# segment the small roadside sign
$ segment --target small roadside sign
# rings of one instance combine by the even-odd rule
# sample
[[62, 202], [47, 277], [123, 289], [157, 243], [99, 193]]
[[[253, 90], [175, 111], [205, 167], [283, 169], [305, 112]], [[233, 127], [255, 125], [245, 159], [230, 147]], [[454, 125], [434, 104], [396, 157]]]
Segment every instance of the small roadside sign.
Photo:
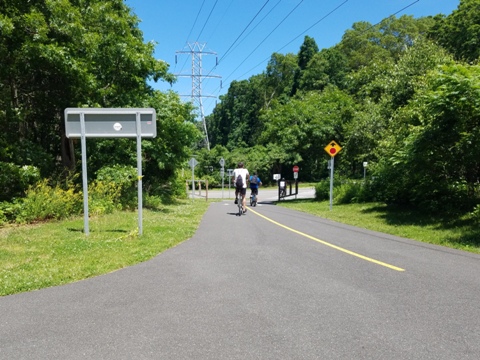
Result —
[[188, 163], [192, 169], [198, 164], [198, 161], [194, 158], [192, 157], [189, 161]]
[[323, 149], [332, 157], [333, 157], [341, 151], [342, 147], [341, 147], [333, 140]]

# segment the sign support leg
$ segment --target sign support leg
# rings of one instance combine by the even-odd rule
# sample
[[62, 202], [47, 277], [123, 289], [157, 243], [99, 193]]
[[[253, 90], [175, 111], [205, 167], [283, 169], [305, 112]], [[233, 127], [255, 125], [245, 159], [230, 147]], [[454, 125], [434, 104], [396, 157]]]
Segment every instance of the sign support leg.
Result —
[[142, 169], [141, 146], [141, 119], [140, 114], [138, 111], [136, 114], [136, 122], [137, 144], [137, 163], [138, 185], [138, 223], [139, 235], [142, 235], [143, 231], [143, 202], [142, 189], [143, 185], [142, 178], [143, 178], [142, 173]]
[[85, 123], [84, 113], [82, 112], [80, 115], [81, 139], [82, 159], [82, 177], [83, 189], [84, 211], [84, 231], [85, 235], [89, 235], [89, 222], [88, 199], [88, 192], [87, 169], [87, 165], [86, 146]]
[[334, 166], [334, 158], [332, 155], [331, 159], [330, 184], [330, 211], [332, 210], [333, 200], [333, 184]]

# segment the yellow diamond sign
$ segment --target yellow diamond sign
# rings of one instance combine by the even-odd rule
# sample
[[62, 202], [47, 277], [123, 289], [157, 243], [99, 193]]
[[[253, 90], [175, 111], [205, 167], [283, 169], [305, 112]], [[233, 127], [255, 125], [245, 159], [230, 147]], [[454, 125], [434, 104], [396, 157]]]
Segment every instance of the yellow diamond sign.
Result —
[[342, 147], [339, 146], [336, 142], [332, 140], [324, 149], [331, 157], [334, 157], [337, 153], [341, 151]]

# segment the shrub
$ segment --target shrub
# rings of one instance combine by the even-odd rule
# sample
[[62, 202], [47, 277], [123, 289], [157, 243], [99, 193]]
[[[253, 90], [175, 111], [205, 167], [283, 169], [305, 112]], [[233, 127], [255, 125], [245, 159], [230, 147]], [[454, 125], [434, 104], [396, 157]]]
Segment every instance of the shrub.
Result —
[[93, 183], [89, 184], [88, 193], [88, 200], [89, 214], [96, 215], [100, 215], [112, 213], [113, 211], [118, 209], [122, 209], [121, 196], [121, 187], [112, 182], [107, 182], [96, 180]]
[[317, 183], [315, 187], [315, 200], [320, 201], [328, 200], [330, 197], [330, 179], [324, 179]]
[[0, 189], [3, 189], [0, 193], [0, 201], [9, 201], [17, 197], [21, 197], [25, 196], [25, 192], [28, 188], [30, 186], [36, 183], [40, 178], [40, 172], [37, 167], [30, 165], [19, 166], [11, 163], [0, 162]]
[[73, 215], [80, 214], [82, 207], [82, 199], [81, 194], [76, 192], [72, 186], [65, 190], [60, 188], [59, 186], [53, 187], [48, 184], [48, 180], [44, 179], [28, 189], [26, 193], [26, 197], [15, 202], [12, 208], [15, 217], [15, 221], [21, 223], [30, 223], [36, 221], [41, 221], [51, 219], [61, 219]]
[[186, 181], [191, 180], [191, 176], [185, 175], [184, 173], [183, 177], [179, 172], [178, 174], [172, 177], [167, 180], [150, 186], [147, 191], [150, 195], [159, 196], [162, 200], [165, 203], [173, 201], [173, 199], [178, 198], [187, 198]]
[[[137, 169], [131, 166], [119, 165], [115, 165], [102, 168], [96, 172], [97, 178], [91, 187], [91, 193], [92, 202], [100, 207], [104, 206], [108, 213], [115, 208], [135, 208], [137, 204]], [[109, 197], [107, 199], [102, 197]]]
[[341, 184], [334, 189], [334, 202], [337, 204], [346, 204], [358, 202], [360, 198], [362, 189], [362, 184], [358, 181], [348, 181]]
[[[345, 179], [339, 177], [334, 179], [334, 185], [333, 194], [335, 203], [339, 204], [358, 203], [376, 201], [376, 198], [372, 183], [368, 181]], [[315, 189], [316, 190], [315, 197], [316, 201], [322, 201], [329, 200], [330, 196], [330, 179], [325, 179], [316, 184]]]

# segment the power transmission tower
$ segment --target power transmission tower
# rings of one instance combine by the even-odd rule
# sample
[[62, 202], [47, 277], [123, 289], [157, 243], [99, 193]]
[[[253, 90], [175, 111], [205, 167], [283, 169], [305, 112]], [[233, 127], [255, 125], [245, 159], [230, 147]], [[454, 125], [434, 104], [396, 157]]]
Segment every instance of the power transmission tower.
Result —
[[[221, 76], [208, 74], [203, 76], [202, 67], [202, 55], [216, 55], [216, 53], [211, 51], [204, 51], [206, 44], [195, 42], [193, 43], [188, 43], [189, 50], [176, 51], [176, 54], [191, 54], [192, 71], [191, 74], [175, 74], [176, 76], [183, 77], [190, 77], [192, 82], [192, 89], [190, 95], [181, 95], [184, 96], [190, 96], [192, 103], [198, 106], [200, 118], [202, 122], [205, 134], [206, 145], [208, 150], [210, 150], [210, 148], [207, 128], [206, 124], [202, 99], [207, 97], [216, 98], [216, 96], [208, 95], [204, 95], [202, 92], [202, 83], [204, 78], [221, 78]], [[177, 63], [177, 55], [175, 60]]]

